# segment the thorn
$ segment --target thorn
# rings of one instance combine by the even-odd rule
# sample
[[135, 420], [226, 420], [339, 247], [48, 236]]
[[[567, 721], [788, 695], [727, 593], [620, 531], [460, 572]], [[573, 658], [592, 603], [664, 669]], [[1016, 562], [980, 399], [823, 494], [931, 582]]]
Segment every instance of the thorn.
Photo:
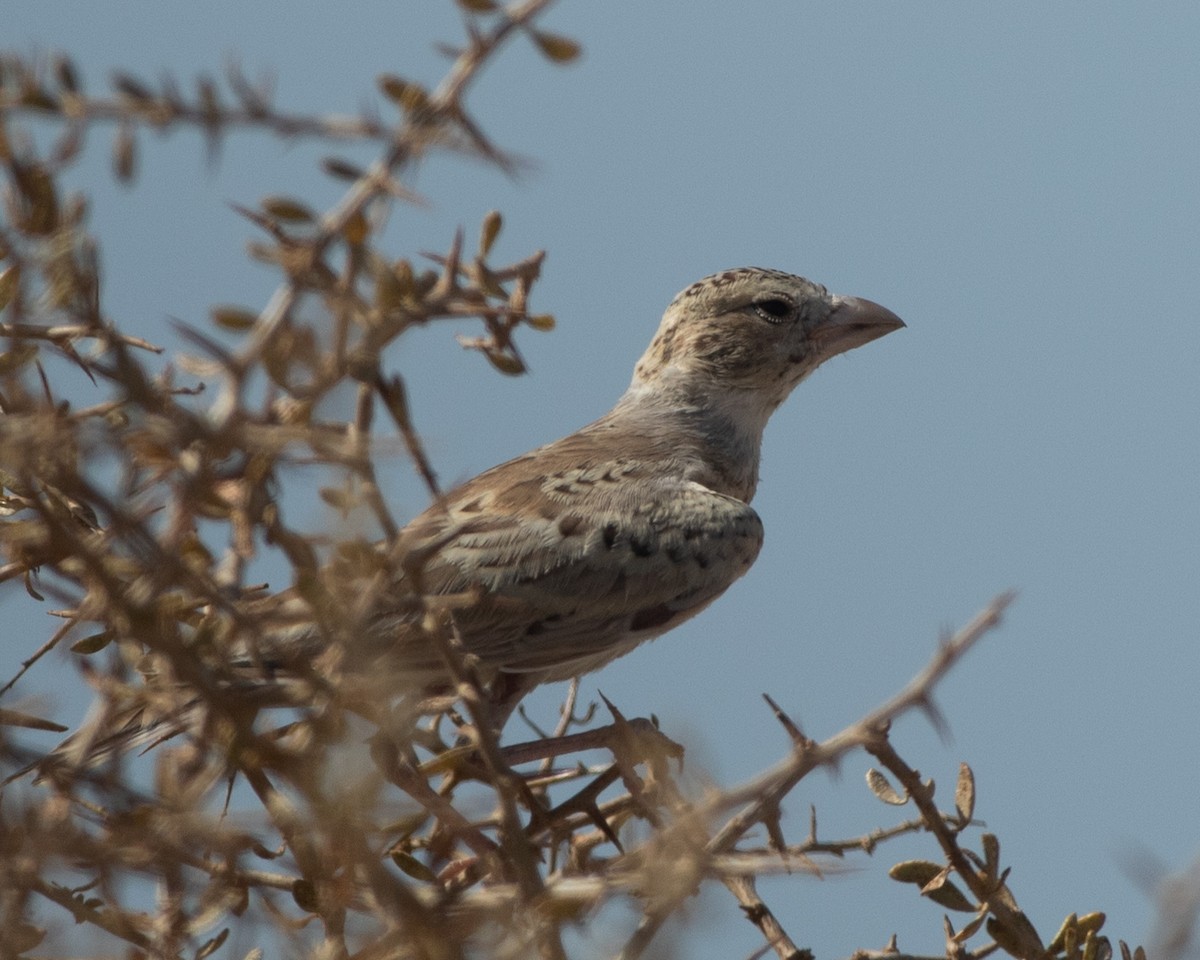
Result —
[[617, 835], [603, 814], [598, 805], [593, 802], [583, 806], [583, 811], [597, 828], [617, 849], [622, 855], [626, 852]]
[[918, 705], [938, 734], [943, 743], [949, 744], [954, 739], [947, 719], [940, 709], [929, 695], [924, 695]]
[[435, 286], [430, 292], [432, 298], [446, 297], [456, 290], [463, 240], [463, 231], [460, 227], [456, 229], [450, 249], [444, 261], [443, 272]]
[[613, 718], [615, 723], [628, 725], [628, 722], [621, 712], [602, 692], [598, 690], [597, 694], [604, 704], [609, 710]]
[[762, 697], [771, 708], [776, 718], [781, 724], [792, 739], [794, 745], [802, 749], [810, 745], [812, 741], [804, 735], [801, 729], [768, 693], [763, 693]]

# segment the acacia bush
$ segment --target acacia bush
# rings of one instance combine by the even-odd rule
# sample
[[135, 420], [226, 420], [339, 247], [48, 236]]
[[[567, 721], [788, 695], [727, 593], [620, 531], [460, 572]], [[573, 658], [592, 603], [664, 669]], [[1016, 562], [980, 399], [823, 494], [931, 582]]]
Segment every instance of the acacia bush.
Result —
[[[23, 666], [0, 690], [0, 937], [5, 957], [66, 950], [82, 941], [131, 956], [294, 955], [360, 957], [565, 956], [564, 930], [594, 921], [602, 904], [621, 898], [641, 915], [620, 956], [638, 957], [703, 883], [723, 883], [778, 957], [806, 956], [755, 889], [759, 876], [826, 870], [908, 833], [929, 836], [929, 859], [899, 862], [891, 871], [944, 934], [946, 956], [1105, 957], [1102, 914], [1069, 915], [1055, 936], [1042, 937], [1017, 904], [996, 837], [979, 829], [973, 775], [964, 763], [948, 803], [889, 743], [890, 721], [914, 709], [940, 723], [931, 695], [947, 669], [1000, 618], [1011, 597], [1003, 594], [957, 634], [943, 638], [928, 666], [892, 699], [824, 743], [810, 740], [771, 702], [791, 745], [776, 765], [744, 784], [690, 794], [676, 780], [679, 747], [650, 722], [577, 710], [572, 687], [556, 731], [503, 746], [487, 722], [486, 691], [453, 640], [428, 627], [452, 683], [432, 700], [342, 669], [344, 645], [382, 587], [415, 561], [404, 553], [403, 526], [379, 493], [374, 462], [381, 445], [400, 442], [435, 501], [440, 492], [387, 351], [410, 331], [442, 319], [474, 318], [480, 333], [466, 342], [504, 375], [524, 370], [515, 339], [554, 322], [529, 306], [543, 259], [539, 251], [509, 265], [491, 262], [501, 214], [488, 214], [471, 244], [459, 233], [437, 257], [385, 250], [379, 237], [389, 209], [415, 199], [407, 180], [415, 164], [453, 151], [505, 170], [513, 164], [466, 107], [465, 96], [507, 42], [532, 42], [549, 61], [569, 63], [579, 46], [538, 26], [549, 0], [459, 0], [468, 26], [443, 80], [430, 88], [396, 74], [378, 78], [386, 113], [337, 118], [286, 112], [235, 69], [219, 80], [147, 82], [122, 73], [102, 92], [85, 89], [69, 56], [0, 59], [0, 159], [6, 182], [0, 237], [0, 465], [4, 601], [51, 609], [59, 627], [22, 651]], [[138, 129], [198, 128], [213, 147], [247, 130], [329, 143], [323, 171], [344, 185], [339, 201], [323, 211], [283, 192], [239, 209], [256, 236], [249, 253], [279, 273], [276, 293], [263, 306], [213, 306], [210, 329], [180, 325], [170, 350], [123, 331], [109, 314], [86, 200], [61, 185], [92, 129], [111, 134], [114, 177], [134, 179]], [[909, 817], [840, 841], [819, 836], [814, 816], [805, 839], [786, 838], [779, 822], [784, 798], [810, 773], [863, 749], [878, 761], [868, 786]], [[247, 677], [245, 649], [289, 622], [251, 572], [263, 554], [280, 556], [325, 649], [306, 671], [264, 695]], [[319, 470], [322, 498], [342, 511], [366, 515], [380, 540], [335, 542], [298, 526], [283, 507], [290, 465]], [[25, 689], [55, 689], [65, 649], [93, 702], [79, 723], [37, 710]], [[359, 167], [335, 152], [343, 143], [377, 145], [375, 162]], [[326, 420], [330, 397], [354, 396], [352, 420]], [[345, 751], [369, 732], [370, 757], [347, 768]], [[413, 611], [432, 613], [451, 599], [413, 594]], [[896, 944], [857, 955], [901, 955]]]

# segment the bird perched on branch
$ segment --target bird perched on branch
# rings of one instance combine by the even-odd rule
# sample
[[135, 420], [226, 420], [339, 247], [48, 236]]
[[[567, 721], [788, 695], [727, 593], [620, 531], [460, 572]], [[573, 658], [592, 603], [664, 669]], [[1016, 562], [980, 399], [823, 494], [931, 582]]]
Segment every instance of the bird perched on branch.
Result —
[[[657, 333], [637, 365], [629, 388], [609, 413], [574, 433], [493, 468], [454, 489], [411, 522], [382, 554], [388, 559], [367, 575], [332, 581], [330, 609], [300, 588], [244, 605], [226, 638], [250, 652], [233, 669], [248, 690], [261, 690], [291, 674], [324, 683], [330, 667], [353, 682], [337, 696], [352, 707], [445, 685], [446, 661], [434, 637], [440, 630], [458, 637], [488, 687], [497, 728], [533, 686], [590, 672], [701, 612], [749, 569], [762, 545], [763, 525], [750, 503], [757, 486], [762, 433], [770, 416], [797, 385], [825, 361], [904, 326], [896, 314], [870, 301], [833, 294], [814, 282], [776, 270], [739, 268], [712, 275], [686, 288], [669, 304]], [[167, 726], [161, 739], [190, 726], [170, 696], [166, 710], [140, 709], [119, 740], [144, 742]], [[312, 703], [312, 686], [284, 701], [295, 706]], [[90, 752], [94, 736], [74, 737], [78, 753]], [[236, 684], [209, 686], [209, 703]]]
[[[590, 672], [699, 613], [750, 568], [762, 545], [763, 525], [750, 504], [757, 485], [762, 434], [769, 417], [797, 385], [825, 361], [904, 326], [898, 316], [871, 301], [837, 295], [801, 277], [769, 269], [739, 268], [709, 276], [683, 290], [668, 306], [657, 333], [636, 366], [630, 387], [608, 414], [572, 434], [499, 465], [464, 483], [412, 521], [399, 537], [407, 557], [420, 556], [419, 591], [426, 595], [475, 593], [474, 599], [453, 612], [453, 627], [490, 682], [500, 719], [534, 685]], [[378, 663], [417, 665], [430, 656], [414, 642], [410, 606], [389, 610], [386, 600], [369, 618]]]

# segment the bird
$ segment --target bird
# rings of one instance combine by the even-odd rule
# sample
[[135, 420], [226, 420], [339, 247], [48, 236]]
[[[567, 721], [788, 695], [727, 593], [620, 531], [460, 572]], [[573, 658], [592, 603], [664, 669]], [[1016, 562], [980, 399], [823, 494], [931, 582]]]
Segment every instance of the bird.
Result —
[[[446, 630], [460, 641], [487, 689], [495, 728], [501, 729], [517, 703], [536, 686], [588, 674], [699, 614], [751, 568], [763, 543], [763, 522], [751, 505], [758, 483], [763, 431], [771, 415], [821, 363], [905, 326], [896, 314], [872, 301], [832, 293], [819, 284], [781, 270], [746, 267], [721, 271], [689, 285], [671, 301], [624, 394], [609, 412], [575, 432], [493, 467], [437, 498], [376, 555], [388, 561], [343, 578], [334, 614], [313, 603], [313, 592], [295, 588], [247, 602], [239, 622], [256, 625], [230, 668], [244, 690], [261, 691], [298, 675], [310, 681], [329, 665], [357, 682], [350, 707], [446, 686], [446, 661], [429, 628]], [[117, 740], [146, 742], [162, 727], [164, 739], [187, 726], [180, 711], [167, 718], [140, 711]], [[76, 737], [76, 754], [92, 752], [103, 724], [96, 724], [93, 735]], [[310, 695], [304, 692], [286, 701], [294, 705]]]
[[[780, 270], [746, 267], [721, 271], [688, 286], [671, 301], [647, 350], [636, 363], [631, 383], [610, 412], [575, 432], [494, 467], [455, 488], [411, 521], [397, 539], [410, 573], [387, 585], [356, 629], [360, 672], [433, 676], [442, 666], [412, 612], [413, 579], [423, 595], [470, 595], [447, 616], [465, 651], [474, 656], [489, 684], [499, 723], [534, 686], [590, 673], [700, 613], [752, 567], [763, 542], [763, 523], [751, 505], [757, 486], [763, 431], [772, 413], [821, 363], [905, 326], [898, 316], [873, 301], [830, 293], [824, 286]], [[291, 631], [302, 650], [317, 640], [302, 624]]]

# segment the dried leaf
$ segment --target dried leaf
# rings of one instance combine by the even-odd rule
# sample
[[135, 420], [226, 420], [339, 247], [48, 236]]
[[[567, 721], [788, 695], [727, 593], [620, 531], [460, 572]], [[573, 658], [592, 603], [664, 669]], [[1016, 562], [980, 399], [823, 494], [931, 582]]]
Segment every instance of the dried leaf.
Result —
[[[180, 558], [193, 570], [199, 573], [203, 573], [211, 568], [213, 561], [213, 556], [201, 539], [192, 531], [184, 537], [179, 547]], [[229, 514], [229, 506], [219, 501], [216, 495], [216, 491], [205, 491], [209, 495], [205, 498], [211, 506], [213, 501], [217, 501], [216, 505], [225, 509], [217, 515], [223, 518]]]
[[120, 93], [138, 102], [144, 102], [154, 100], [154, 95], [151, 90], [139, 81], [125, 73], [117, 72], [112, 75], [112, 86]]
[[513, 376], [523, 374], [526, 370], [524, 363], [516, 355], [493, 350], [485, 350], [485, 355], [491, 364], [502, 373]]
[[429, 102], [427, 91], [419, 85], [394, 75], [386, 74], [378, 77], [378, 84], [382, 93], [399, 106], [408, 112], [417, 111], [427, 107]]
[[920, 888], [922, 894], [945, 908], [962, 912], [975, 912], [976, 908], [955, 884], [949, 880], [950, 868], [928, 861], [914, 860], [895, 864], [889, 871], [889, 876], [896, 881], [917, 884]]
[[1049, 945], [1048, 950], [1051, 954], [1063, 952], [1069, 939], [1073, 939], [1077, 943], [1079, 937], [1085, 937], [1089, 934], [1098, 933], [1106, 921], [1106, 915], [1102, 912], [1092, 912], [1080, 917], [1073, 913], [1066, 917]]
[[919, 884], [922, 888], [943, 871], [944, 866], [933, 862], [921, 860], [909, 860], [895, 864], [889, 871], [889, 877], [900, 882]]
[[196, 960], [204, 960], [218, 950], [229, 936], [230, 928], [226, 927], [220, 931], [218, 935], [205, 942], [196, 953]]
[[113, 632], [106, 630], [83, 638], [71, 645], [70, 650], [75, 653], [82, 655], [88, 655], [96, 653], [107, 647], [113, 640], [115, 636]]
[[326, 173], [335, 178], [350, 181], [359, 180], [365, 173], [364, 169], [340, 158], [328, 157], [322, 161], [322, 167]]
[[259, 314], [244, 308], [233, 306], [218, 306], [211, 309], [210, 315], [214, 324], [224, 329], [239, 332], [250, 329], [258, 322]]
[[478, 14], [495, 12], [498, 8], [494, 0], [457, 0], [459, 6], [468, 12]]
[[941, 888], [948, 882], [952, 869], [949, 865], [945, 865], [930, 880], [921, 887], [921, 893], [927, 895]]
[[923, 888], [921, 892], [932, 901], [947, 909], [968, 913], [974, 913], [977, 908], [949, 878], [949, 870], [945, 869], [935, 881]]
[[18, 711], [4, 708], [0, 708], [0, 725], [17, 727], [61, 733], [67, 731], [69, 727], [38, 717]]
[[998, 838], [993, 833], [984, 833], [981, 838], [981, 843], [987, 872], [990, 878], [996, 878], [999, 872], [1000, 852], [1000, 844]]
[[358, 499], [344, 489], [329, 487], [321, 487], [318, 492], [322, 500], [342, 513], [346, 514], [358, 506]]
[[482, 221], [479, 249], [479, 256], [483, 258], [488, 256], [502, 226], [502, 217], [499, 211], [493, 210], [487, 213]]
[[315, 887], [310, 881], [299, 879], [294, 882], [291, 890], [294, 901], [303, 910], [310, 913], [317, 913], [319, 905], [317, 894]]
[[579, 43], [569, 38], [560, 35], [530, 30], [531, 35], [535, 43], [546, 57], [553, 62], [561, 64], [569, 63], [578, 58], [581, 52], [581, 47]]
[[68, 58], [61, 56], [56, 56], [54, 63], [54, 71], [57, 82], [66, 91], [73, 94], [78, 93], [80, 85], [77, 71], [73, 62]]
[[414, 879], [433, 884], [438, 884], [437, 876], [423, 863], [406, 852], [395, 850], [391, 854], [392, 861], [405, 873]]
[[554, 316], [550, 314], [538, 314], [526, 316], [525, 323], [532, 328], [539, 331], [546, 332], [553, 330], [556, 324]]
[[471, 757], [475, 756], [477, 748], [473, 744], [468, 744], [443, 750], [431, 759], [422, 763], [419, 768], [423, 776], [445, 773], [460, 769]]
[[113, 161], [114, 173], [118, 180], [124, 183], [132, 182], [136, 169], [136, 142], [132, 124], [122, 123], [118, 127], [114, 137], [113, 148]]
[[36, 86], [30, 86], [21, 93], [20, 102], [23, 107], [44, 112], [57, 113], [59, 109], [58, 101], [45, 90]]
[[342, 231], [343, 236], [351, 246], [360, 246], [365, 242], [370, 233], [370, 224], [364, 212], [360, 209], [354, 212], [347, 221]]
[[1001, 948], [1014, 957], [1021, 957], [1023, 953], [1020, 937], [1005, 924], [992, 915], [986, 922], [986, 929], [988, 934]]
[[975, 782], [971, 768], [964, 762], [960, 766], [955, 795], [955, 806], [961, 822], [965, 826], [973, 819], [975, 804]]
[[869, 787], [876, 796], [885, 803], [892, 805], [904, 805], [908, 800], [907, 796], [899, 794], [893, 787], [884, 775], [874, 768], [869, 768], [866, 774], [866, 780]]
[[261, 201], [261, 208], [278, 221], [297, 223], [311, 223], [316, 219], [315, 214], [308, 206], [297, 200], [284, 196], [268, 196]]
[[35, 358], [38, 353], [38, 346], [35, 342], [26, 341], [18, 343], [10, 349], [4, 352], [0, 352], [0, 375], [6, 375], [15, 372]]
[[982, 912], [968, 923], [959, 931], [953, 937], [954, 942], [960, 944], [964, 943], [975, 935], [983, 925], [988, 915], [986, 912]]
[[5, 930], [5, 934], [8, 950], [12, 950], [12, 956], [18, 956], [37, 947], [42, 941], [46, 934], [46, 930], [23, 921], [18, 920], [9, 924]]
[[19, 287], [20, 273], [19, 267], [13, 264], [0, 273], [0, 310], [2, 310], [10, 303]]
[[393, 266], [391, 273], [398, 295], [402, 297], [409, 297], [415, 294], [415, 278], [411, 264], [406, 259], [399, 259]]
[[9, 163], [11, 179], [24, 201], [24, 208], [18, 216], [19, 227], [32, 235], [43, 236], [54, 231], [59, 223], [59, 208], [57, 192], [52, 176], [44, 166], [35, 163], [25, 164], [10, 158]]

